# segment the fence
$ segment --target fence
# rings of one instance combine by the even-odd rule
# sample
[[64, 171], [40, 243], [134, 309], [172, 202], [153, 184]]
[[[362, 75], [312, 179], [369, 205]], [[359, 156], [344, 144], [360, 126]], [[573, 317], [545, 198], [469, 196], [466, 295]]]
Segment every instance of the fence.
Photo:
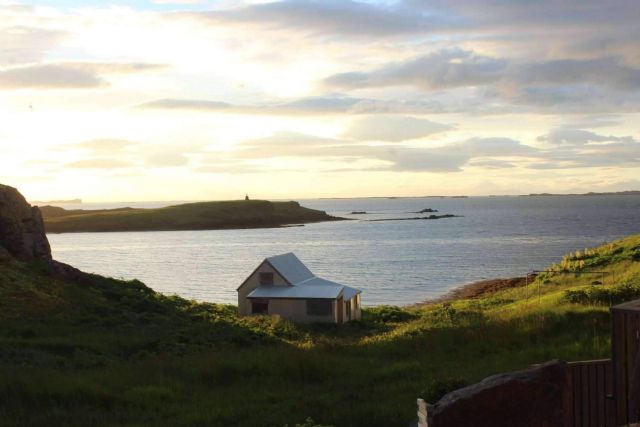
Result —
[[[639, 426], [640, 416], [640, 299], [611, 307], [612, 321], [612, 359], [571, 362], [555, 377], [561, 379], [555, 383], [556, 396], [549, 409], [560, 414], [564, 427], [594, 427]], [[505, 388], [505, 383], [499, 383], [492, 390], [490, 385], [474, 395], [473, 389], [469, 389], [468, 398], [473, 398], [477, 406], [471, 410], [481, 412], [484, 405], [487, 412], [483, 418], [484, 423], [476, 424], [497, 426], [505, 425], [501, 414], [502, 408], [488, 405], [479, 398], [480, 394], [496, 392], [500, 387]], [[418, 418], [420, 427], [447, 427], [456, 425], [446, 421], [430, 423], [430, 406], [419, 399]], [[504, 402], [510, 405], [522, 404], [527, 398], [520, 397], [518, 402]], [[442, 413], [446, 412], [442, 405], [437, 409]], [[554, 389], [554, 383], [549, 381], [548, 386]], [[521, 425], [536, 425], [528, 422]], [[451, 406], [451, 412], [455, 412], [455, 408]], [[471, 411], [467, 407], [463, 412]]]
[[616, 426], [616, 409], [613, 397], [613, 386], [612, 363], [610, 359], [573, 362], [568, 364], [566, 381], [568, 394], [564, 410], [565, 416], [565, 427], [611, 427]]

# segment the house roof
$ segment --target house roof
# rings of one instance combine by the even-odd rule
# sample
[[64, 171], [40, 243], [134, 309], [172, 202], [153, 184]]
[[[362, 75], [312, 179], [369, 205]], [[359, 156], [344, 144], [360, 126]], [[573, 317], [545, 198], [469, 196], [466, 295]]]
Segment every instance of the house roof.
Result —
[[295, 284], [309, 279], [314, 277], [313, 273], [299, 260], [295, 254], [291, 253], [284, 254], [265, 258], [290, 284]]
[[289, 253], [267, 258], [264, 262], [269, 262], [288, 283], [289, 281], [290, 286], [282, 286], [262, 285], [253, 290], [247, 297], [250, 298], [285, 298], [324, 299], [335, 299], [342, 295], [344, 299], [350, 299], [361, 292], [360, 290], [315, 276], [293, 253]]

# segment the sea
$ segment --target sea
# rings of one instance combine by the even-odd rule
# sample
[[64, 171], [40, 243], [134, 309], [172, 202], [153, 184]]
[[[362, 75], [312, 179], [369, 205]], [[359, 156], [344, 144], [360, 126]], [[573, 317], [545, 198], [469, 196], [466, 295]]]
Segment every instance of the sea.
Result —
[[[321, 199], [298, 200], [301, 205], [349, 219], [345, 221], [315, 223], [297, 227], [230, 230], [49, 234], [54, 258], [86, 271], [125, 280], [138, 279], [157, 291], [200, 301], [227, 303], [237, 303], [236, 289], [264, 258], [292, 251], [318, 276], [361, 289], [363, 305], [410, 305], [440, 296], [457, 287], [480, 280], [521, 276], [531, 271], [544, 269], [567, 253], [597, 245], [640, 232], [640, 195], [601, 195], [597, 196], [532, 196], [389, 198]], [[179, 202], [156, 202], [67, 205], [63, 207], [90, 209], [122, 207], [161, 207]], [[432, 213], [415, 213], [425, 209], [435, 209], [437, 213], [459, 215], [453, 218], [396, 220], [428, 216]]]

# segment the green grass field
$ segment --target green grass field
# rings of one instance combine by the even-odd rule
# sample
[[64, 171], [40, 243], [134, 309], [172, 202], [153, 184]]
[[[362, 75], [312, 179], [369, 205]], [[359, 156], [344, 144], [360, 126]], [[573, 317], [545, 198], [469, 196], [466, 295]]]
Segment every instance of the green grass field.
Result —
[[[198, 303], [158, 294], [137, 281], [125, 282], [95, 276], [86, 284], [60, 282], [49, 276], [44, 265], [11, 261], [0, 264], [0, 425], [127, 426], [293, 426], [311, 417], [320, 425], [347, 426], [407, 426], [415, 417], [415, 399], [420, 396], [434, 403], [444, 392], [495, 373], [518, 369], [551, 359], [580, 360], [609, 356], [609, 304], [640, 297], [640, 235], [568, 256], [528, 286], [508, 289], [471, 299], [407, 308], [384, 306], [364, 309], [362, 321], [340, 326], [295, 324], [273, 317], [236, 318], [234, 306]], [[611, 272], [602, 280], [602, 276], [586, 274], [594, 270]]]
[[44, 218], [47, 232], [52, 233], [79, 232], [139, 231], [193, 230], [270, 227], [339, 219], [320, 211], [302, 207], [296, 202], [274, 202], [257, 200], [241, 201], [224, 201], [191, 203], [153, 209], [127, 208], [100, 210], [66, 210], [60, 207], [46, 206], [40, 208]]

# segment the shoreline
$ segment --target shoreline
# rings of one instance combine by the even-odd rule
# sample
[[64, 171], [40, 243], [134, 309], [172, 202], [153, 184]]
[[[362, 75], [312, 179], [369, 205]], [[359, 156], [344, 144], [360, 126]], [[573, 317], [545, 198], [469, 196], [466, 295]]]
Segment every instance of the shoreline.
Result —
[[407, 308], [418, 308], [436, 304], [453, 302], [458, 300], [478, 298], [505, 289], [520, 287], [524, 286], [532, 280], [530, 275], [529, 278], [522, 276], [523, 277], [501, 278], [489, 279], [472, 282], [453, 288], [441, 296], [429, 299], [416, 303], [408, 304], [401, 307]]

